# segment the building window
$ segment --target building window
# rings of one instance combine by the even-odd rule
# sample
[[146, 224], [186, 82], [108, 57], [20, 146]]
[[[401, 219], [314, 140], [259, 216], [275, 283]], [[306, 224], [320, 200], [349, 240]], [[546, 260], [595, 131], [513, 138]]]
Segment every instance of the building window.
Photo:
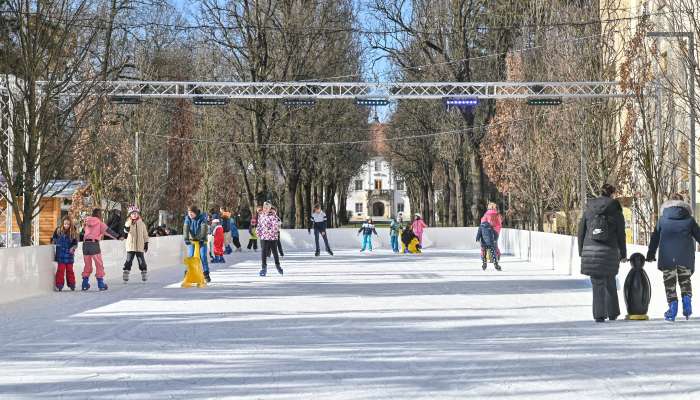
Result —
[[402, 213], [400, 212], [404, 212], [404, 203], [398, 203], [397, 206], [397, 212]]
[[382, 180], [380, 179], [375, 179], [374, 184], [374, 189], [377, 190], [382, 190]]
[[355, 203], [355, 212], [359, 214], [363, 212], [363, 203]]
[[403, 180], [397, 180], [396, 183], [396, 189], [399, 190], [405, 190], [405, 184]]
[[375, 167], [374, 167], [376, 171], [381, 171], [382, 169], [381, 161], [375, 161]]
[[363, 188], [363, 181], [361, 180], [355, 180], [354, 184], [356, 192], [357, 191], [361, 191]]

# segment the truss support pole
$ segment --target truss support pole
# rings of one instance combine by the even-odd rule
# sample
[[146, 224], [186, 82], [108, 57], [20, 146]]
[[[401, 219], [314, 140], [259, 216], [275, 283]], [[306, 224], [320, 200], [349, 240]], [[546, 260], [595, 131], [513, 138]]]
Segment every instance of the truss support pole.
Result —
[[13, 215], [14, 211], [11, 202], [6, 199], [11, 199], [11, 192], [10, 185], [14, 178], [12, 175], [13, 169], [14, 144], [13, 140], [14, 136], [13, 129], [13, 101], [9, 89], [5, 88], [0, 88], [0, 128], [2, 128], [2, 144], [3, 150], [6, 154], [5, 158], [10, 176], [5, 177], [5, 194], [6, 198], [5, 217], [5, 237], [4, 242], [6, 247], [10, 247], [14, 245], [13, 240]]

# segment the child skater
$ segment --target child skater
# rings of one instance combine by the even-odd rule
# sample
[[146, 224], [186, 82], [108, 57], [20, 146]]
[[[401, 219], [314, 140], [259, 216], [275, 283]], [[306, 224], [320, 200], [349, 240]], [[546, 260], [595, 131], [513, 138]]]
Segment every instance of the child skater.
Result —
[[479, 227], [476, 240], [481, 243], [482, 270], [486, 270], [487, 266], [487, 252], [489, 253], [494, 264], [494, 266], [497, 271], [501, 271], [501, 267], [499, 265], [499, 261], [496, 254], [497, 234], [489, 222], [482, 222]]
[[258, 224], [259, 215], [262, 211], [262, 207], [257, 207], [256, 211], [252, 214], [249, 229], [250, 238], [247, 247], [248, 251], [252, 249], [257, 252], [258, 246], [257, 226]]
[[279, 274], [283, 276], [283, 269], [281, 268], [278, 251], [277, 244], [276, 242], [279, 240], [279, 220], [271, 209], [272, 207], [271, 203], [265, 202], [262, 212], [258, 219], [257, 233], [259, 238], [261, 239], [261, 255], [262, 267], [259, 275], [263, 277], [266, 276], [267, 270], [267, 262], [268, 254], [272, 253], [275, 263], [276, 268]]
[[89, 281], [93, 270], [93, 263], [95, 264], [96, 272], [95, 274], [99, 290], [104, 291], [108, 289], [108, 285], [104, 281], [105, 271], [99, 242], [105, 235], [115, 240], [118, 240], [118, 234], [109, 228], [102, 220], [102, 210], [98, 208], [92, 210], [92, 215], [86, 218], [84, 230], [83, 248], [84, 262], [84, 269], [82, 275], [82, 290], [86, 291], [90, 289], [90, 285]]
[[399, 239], [401, 227], [400, 223], [396, 219], [392, 217], [390, 227], [390, 235], [392, 251], [395, 253], [399, 253]]
[[496, 257], [500, 260], [501, 255], [500, 250], [498, 246], [498, 240], [502, 227], [502, 216], [499, 214], [497, 204], [492, 202], [489, 202], [487, 208], [487, 210], [480, 222], [488, 222], [494, 230], [495, 234], [495, 249]]
[[372, 219], [368, 218], [358, 231], [358, 236], [361, 232], [363, 235], [363, 240], [362, 244], [361, 253], [365, 251], [368, 246], [369, 251], [373, 251], [372, 242], [372, 235], [373, 233], [378, 236], [376, 229], [372, 222]]
[[57, 228], [52, 237], [51, 242], [56, 246], [55, 253], [55, 260], [57, 263], [57, 271], [55, 277], [55, 290], [62, 291], [64, 284], [64, 277], [67, 282], [67, 286], [73, 291], [75, 290], [76, 281], [73, 267], [74, 265], [74, 254], [78, 246], [78, 234], [77, 229], [70, 217], [63, 218], [61, 226]]
[[421, 214], [417, 213], [416, 212], [414, 220], [411, 226], [412, 226], [412, 230], [415, 235], [418, 239], [419, 243], [422, 247], [423, 241], [422, 243], [424, 229], [427, 228], [427, 224], [422, 220]]
[[235, 248], [236, 253], [237, 252], [241, 252], [242, 250], [240, 240], [240, 235], [239, 230], [237, 224], [237, 218], [236, 216], [232, 216], [230, 222], [231, 232], [231, 240]]
[[225, 260], [223, 256], [225, 251], [225, 234], [224, 229], [219, 219], [212, 219], [212, 228], [213, 243], [214, 263], [225, 263]]
[[403, 254], [421, 254], [421, 247], [419, 241], [417, 237], [413, 232], [411, 225], [407, 225], [403, 231], [402, 230], [401, 238], [403, 246]]
[[131, 269], [134, 258], [136, 257], [139, 265], [143, 282], [147, 281], [148, 277], [147, 272], [147, 266], [144, 255], [148, 250], [148, 242], [149, 238], [147, 228], [145, 222], [141, 219], [139, 207], [131, 206], [128, 209], [128, 217], [123, 229], [128, 234], [126, 240], [126, 246], [127, 256], [123, 270], [123, 280], [126, 284], [128, 282]]

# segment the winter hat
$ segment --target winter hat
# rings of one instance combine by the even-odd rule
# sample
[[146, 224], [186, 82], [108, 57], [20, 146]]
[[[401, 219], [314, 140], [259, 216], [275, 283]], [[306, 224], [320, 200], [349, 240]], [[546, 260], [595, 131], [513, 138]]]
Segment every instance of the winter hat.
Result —
[[140, 210], [136, 205], [132, 205], [127, 208], [127, 210], [129, 215], [135, 212], [140, 214]]
[[212, 220], [212, 224], [219, 224], [220, 222], [221, 221], [217, 218], [216, 218]]
[[417, 213], [416, 212], [415, 217], [422, 218], [422, 217], [420, 213]]

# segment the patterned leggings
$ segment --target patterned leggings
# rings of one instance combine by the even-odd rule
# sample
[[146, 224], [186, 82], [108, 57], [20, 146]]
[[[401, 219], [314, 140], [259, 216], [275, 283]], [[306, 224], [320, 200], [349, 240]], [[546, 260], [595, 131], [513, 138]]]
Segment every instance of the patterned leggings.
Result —
[[482, 247], [481, 250], [481, 255], [482, 263], [485, 264], [487, 263], [487, 259], [486, 252], [488, 251], [491, 257], [491, 261], [495, 264], [498, 264], [498, 258], [497, 253], [498, 255], [497, 249], [493, 246], [489, 246], [491, 247]]
[[692, 296], [692, 290], [691, 279], [692, 273], [689, 268], [679, 266], [672, 269], [664, 270], [663, 271], [664, 284], [668, 303], [679, 300], [678, 299], [676, 288], [677, 283], [680, 285], [682, 297], [686, 295]]

